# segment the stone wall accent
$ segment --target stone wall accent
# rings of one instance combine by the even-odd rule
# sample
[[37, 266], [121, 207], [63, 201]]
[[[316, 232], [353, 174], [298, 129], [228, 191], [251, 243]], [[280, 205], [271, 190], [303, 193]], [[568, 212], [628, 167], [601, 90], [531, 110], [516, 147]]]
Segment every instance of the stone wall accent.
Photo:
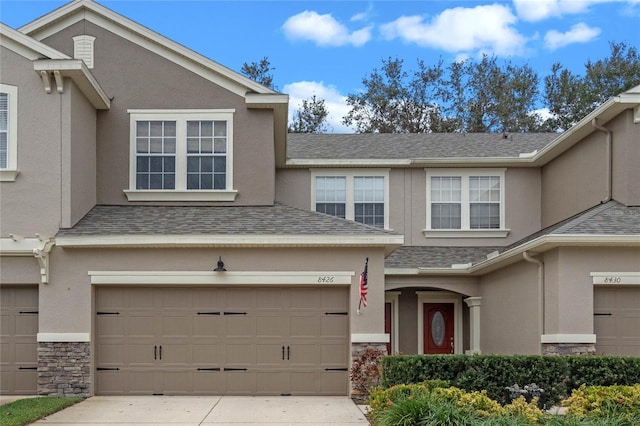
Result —
[[[385, 343], [351, 343], [351, 351], [352, 361], [356, 359], [362, 355], [367, 349], [377, 349], [381, 351], [385, 356], [387, 353], [387, 348]], [[360, 404], [364, 404], [368, 395], [363, 395], [359, 390], [355, 389], [352, 381], [350, 381], [350, 396], [356, 403]]]
[[589, 343], [554, 343], [552, 344], [543, 344], [543, 355], [582, 355], [587, 354], [591, 355], [595, 354], [595, 344]]
[[38, 394], [44, 396], [70, 396], [89, 397], [91, 386], [91, 342], [38, 342]]

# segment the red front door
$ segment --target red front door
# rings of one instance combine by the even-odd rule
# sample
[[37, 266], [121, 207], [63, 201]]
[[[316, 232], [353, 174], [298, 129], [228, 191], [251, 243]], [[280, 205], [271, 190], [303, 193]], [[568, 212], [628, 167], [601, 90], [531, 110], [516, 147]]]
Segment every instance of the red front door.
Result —
[[454, 303], [424, 303], [424, 320], [423, 337], [424, 347], [423, 349], [425, 354], [446, 354], [455, 353], [454, 340]]
[[385, 333], [389, 335], [390, 337], [389, 341], [386, 346], [387, 346], [387, 354], [392, 355], [392, 347], [391, 343], [394, 337], [392, 333], [393, 326], [392, 321], [392, 302], [385, 302]]

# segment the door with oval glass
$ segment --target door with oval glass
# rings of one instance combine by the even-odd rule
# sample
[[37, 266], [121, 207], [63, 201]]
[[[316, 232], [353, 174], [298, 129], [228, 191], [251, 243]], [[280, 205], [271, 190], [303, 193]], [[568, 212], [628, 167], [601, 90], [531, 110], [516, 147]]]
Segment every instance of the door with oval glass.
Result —
[[423, 347], [424, 354], [451, 354], [455, 353], [454, 338], [454, 303], [426, 303], [423, 305], [424, 313], [423, 341], [424, 349]]

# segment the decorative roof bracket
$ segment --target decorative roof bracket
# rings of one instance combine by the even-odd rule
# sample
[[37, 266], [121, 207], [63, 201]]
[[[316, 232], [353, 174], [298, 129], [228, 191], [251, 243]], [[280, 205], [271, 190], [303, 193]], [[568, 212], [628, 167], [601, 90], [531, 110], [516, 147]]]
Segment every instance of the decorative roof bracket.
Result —
[[36, 234], [39, 241], [39, 247], [33, 249], [33, 255], [39, 263], [40, 269], [40, 279], [43, 284], [48, 284], [49, 276], [49, 254], [54, 244], [53, 238], [45, 238], [38, 234]]
[[55, 80], [57, 88], [57, 92], [59, 93], [63, 93], [64, 91], [64, 82], [63, 77], [60, 71], [58, 70], [54, 70], [53, 73]]
[[48, 71], [44, 70], [40, 70], [40, 76], [43, 82], [44, 88], [46, 93], [51, 93], [51, 86], [50, 77]]

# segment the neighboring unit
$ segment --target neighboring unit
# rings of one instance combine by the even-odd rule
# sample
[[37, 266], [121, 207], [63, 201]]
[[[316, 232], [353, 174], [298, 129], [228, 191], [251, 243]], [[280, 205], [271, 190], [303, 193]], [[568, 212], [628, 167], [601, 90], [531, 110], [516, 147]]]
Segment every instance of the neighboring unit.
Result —
[[[1, 315], [0, 392], [6, 394], [75, 395], [179, 394], [280, 395], [350, 395], [348, 368], [363, 348], [378, 347], [392, 353], [601, 353], [640, 356], [640, 90], [639, 86], [610, 100], [563, 134], [370, 134], [336, 135], [287, 134], [288, 96], [264, 87], [92, 1], [76, 0], [17, 30], [2, 25], [0, 52], [0, 277]], [[360, 276], [367, 261], [367, 307], [360, 306]]]

